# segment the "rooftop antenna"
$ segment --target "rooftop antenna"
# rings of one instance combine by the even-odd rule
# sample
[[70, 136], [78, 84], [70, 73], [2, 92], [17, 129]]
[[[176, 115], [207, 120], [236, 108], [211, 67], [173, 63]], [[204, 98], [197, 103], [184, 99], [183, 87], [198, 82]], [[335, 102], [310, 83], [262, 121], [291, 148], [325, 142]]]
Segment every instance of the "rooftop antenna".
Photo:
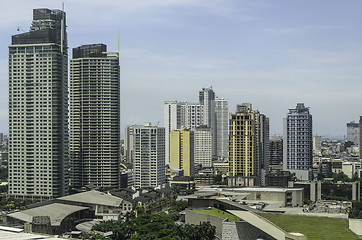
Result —
[[119, 56], [120, 52], [120, 32], [118, 29], [118, 52], [117, 50]]

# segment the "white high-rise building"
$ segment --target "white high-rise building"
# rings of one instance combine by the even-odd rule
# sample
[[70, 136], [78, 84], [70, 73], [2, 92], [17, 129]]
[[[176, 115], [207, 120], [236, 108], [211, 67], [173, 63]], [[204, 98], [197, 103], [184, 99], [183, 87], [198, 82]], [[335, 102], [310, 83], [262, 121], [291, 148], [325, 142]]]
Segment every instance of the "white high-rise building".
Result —
[[169, 164], [169, 144], [169, 135], [171, 131], [183, 127], [194, 129], [197, 127], [202, 126], [210, 128], [213, 137], [212, 144], [212, 156], [214, 157], [218, 156], [221, 158], [227, 158], [228, 150], [228, 104], [226, 99], [220, 98], [216, 98], [211, 86], [199, 91], [199, 103], [171, 101], [165, 101], [164, 108], [164, 124], [166, 131], [166, 164]]
[[322, 136], [315, 135], [314, 137], [313, 135], [313, 151], [318, 152], [316, 153], [320, 153], [322, 148]]
[[198, 103], [186, 102], [179, 102], [180, 108], [180, 123], [181, 127], [189, 128], [193, 129], [197, 127], [198, 126], [203, 125], [204, 114], [203, 113], [203, 106]]
[[127, 126], [125, 129], [125, 150], [129, 155], [129, 161], [133, 164], [134, 176], [134, 186], [138, 188], [152, 186], [154, 187], [163, 184], [165, 181], [165, 128], [161, 127], [153, 126], [149, 123], [147, 123], [143, 126], [139, 125]]
[[12, 43], [9, 47], [9, 196], [37, 199], [50, 199], [66, 195], [68, 191], [68, 72], [67, 40], [65, 14], [62, 10], [34, 9], [32, 25], [29, 32], [12, 36]]
[[228, 157], [228, 121], [229, 123], [228, 116], [228, 100], [223, 98], [220, 98], [216, 97], [215, 99], [215, 103], [216, 125], [216, 151], [219, 159], [227, 159]]
[[170, 164], [170, 134], [172, 130], [180, 129], [182, 127], [193, 129], [203, 124], [203, 106], [198, 103], [187, 102], [183, 101], [182, 102], [176, 101], [165, 101], [164, 106], [164, 123], [165, 129], [166, 153], [165, 151], [166, 157], [166, 164]]
[[297, 103], [296, 109], [289, 109], [289, 112], [284, 120], [283, 141], [283, 169], [291, 172], [296, 173], [296, 177], [301, 180], [311, 180], [312, 174], [312, 164], [313, 154], [312, 156], [313, 148], [312, 123], [312, 116], [309, 111], [309, 108], [304, 106], [304, 103]]
[[212, 165], [212, 133], [210, 128], [204, 127], [196, 127], [194, 131], [194, 163], [196, 163], [202, 165], [202, 167], [211, 167]]

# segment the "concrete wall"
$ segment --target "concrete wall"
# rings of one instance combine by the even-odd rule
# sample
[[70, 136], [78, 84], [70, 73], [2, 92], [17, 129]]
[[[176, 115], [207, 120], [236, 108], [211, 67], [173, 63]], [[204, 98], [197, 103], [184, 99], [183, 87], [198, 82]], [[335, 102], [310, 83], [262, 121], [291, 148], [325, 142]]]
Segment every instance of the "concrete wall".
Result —
[[299, 206], [299, 207], [303, 206], [304, 202], [304, 188], [302, 191], [296, 190], [292, 190], [292, 206], [294, 207]]
[[222, 240], [233, 240], [240, 239], [235, 222], [225, 222], [222, 226]]
[[312, 181], [310, 184], [310, 200], [314, 202], [319, 201], [317, 200], [321, 200], [321, 181]]
[[257, 215], [250, 212], [244, 211], [239, 211], [229, 210], [227, 211], [238, 217], [239, 217], [259, 229], [261, 229], [265, 232], [270, 236], [276, 239], [285, 239], [286, 235], [285, 231], [284, 231], [272, 223], [265, 219]]
[[262, 237], [262, 239], [267, 240], [274, 240], [276, 239], [272, 237], [267, 234], [261, 230], [253, 226], [246, 222], [225, 222], [223, 223], [222, 234], [222, 240], [235, 240], [239, 239], [246, 240], [254, 240]]
[[265, 235], [262, 235], [270, 238], [268, 239], [284, 239], [303, 240], [307, 240], [307, 237], [302, 234], [298, 233], [288, 233], [283, 230], [273, 223], [266, 219], [254, 213], [246, 211], [242, 211], [228, 210], [230, 213], [244, 220], [251, 225], [259, 229], [262, 229]]
[[284, 203], [283, 206], [285, 206], [286, 200], [286, 193], [284, 192], [265, 192], [259, 191], [261, 192], [252, 192], [245, 198], [248, 200], [252, 200], [271, 201], [280, 201]]
[[224, 219], [219, 217], [200, 213], [187, 209], [185, 211], [185, 223], [188, 224], [192, 224], [197, 225], [201, 223], [202, 222], [210, 222], [210, 224], [216, 227], [216, 234], [219, 236], [223, 235], [222, 234], [222, 223], [224, 220]]
[[278, 201], [283, 202], [283, 207], [287, 206], [287, 202], [288, 196], [286, 195], [291, 194], [292, 199], [290, 203], [291, 203], [293, 207], [300, 206], [304, 205], [303, 204], [304, 199], [304, 195], [303, 191], [297, 190], [289, 190], [286, 192], [267, 192], [269, 191], [262, 192], [264, 191], [256, 192], [252, 192], [245, 198], [248, 200], [272, 201]]
[[349, 229], [357, 235], [362, 236], [362, 219], [349, 219]]
[[356, 181], [357, 182], [352, 183], [352, 200], [359, 201], [360, 201], [361, 190], [360, 186], [360, 182]]

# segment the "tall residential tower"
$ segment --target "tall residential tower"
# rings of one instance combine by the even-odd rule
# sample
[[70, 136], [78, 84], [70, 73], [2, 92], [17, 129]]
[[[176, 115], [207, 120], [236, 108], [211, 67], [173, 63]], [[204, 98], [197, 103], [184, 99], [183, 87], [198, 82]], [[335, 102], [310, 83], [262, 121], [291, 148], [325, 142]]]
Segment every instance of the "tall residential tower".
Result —
[[228, 101], [225, 99], [216, 97], [212, 87], [206, 87], [199, 91], [199, 102], [171, 101], [165, 101], [164, 106], [164, 124], [166, 131], [166, 164], [168, 164], [170, 160], [170, 134], [172, 130], [179, 129], [182, 127], [193, 129], [200, 126], [211, 128], [210, 129], [212, 136], [212, 157], [216, 157], [224, 159], [227, 158], [228, 125]]
[[217, 155], [220, 160], [224, 160], [228, 159], [228, 122], [229, 124], [228, 117], [228, 100], [223, 98], [220, 98], [216, 97], [215, 99], [215, 103], [216, 125], [216, 149]]
[[265, 172], [268, 168], [269, 163], [268, 159], [269, 153], [269, 119], [256, 110], [252, 110], [252, 105], [249, 103], [244, 103], [237, 106], [236, 112], [229, 115], [229, 185], [235, 186], [245, 186], [264, 185]]
[[143, 126], [139, 125], [127, 126], [125, 130], [125, 150], [128, 154], [129, 158], [129, 162], [133, 164], [134, 178], [134, 186], [138, 188], [151, 186], [154, 187], [161, 185], [165, 182], [165, 129], [162, 127], [153, 126], [149, 123], [147, 123]]
[[59, 10], [39, 9], [34, 9], [32, 25], [29, 32], [12, 36], [12, 43], [9, 47], [9, 196], [38, 199], [49, 199], [59, 197], [68, 193], [68, 178], [67, 174], [68, 164], [68, 69], [66, 22], [65, 12]]
[[360, 124], [353, 121], [349, 123], [347, 123], [347, 141], [353, 142], [355, 144], [353, 145], [359, 146], [360, 142]]
[[113, 53], [107, 52], [107, 47], [103, 44], [91, 44], [81, 46], [73, 49], [73, 57], [70, 62], [70, 138], [71, 186], [83, 186], [90, 183], [103, 187], [119, 187], [120, 140], [120, 70], [118, 53]]
[[283, 170], [293, 172], [299, 180], [311, 180], [312, 176], [313, 143], [312, 128], [312, 116], [309, 111], [309, 107], [305, 107], [303, 103], [297, 103], [296, 109], [289, 109], [289, 112], [284, 120], [283, 139]]

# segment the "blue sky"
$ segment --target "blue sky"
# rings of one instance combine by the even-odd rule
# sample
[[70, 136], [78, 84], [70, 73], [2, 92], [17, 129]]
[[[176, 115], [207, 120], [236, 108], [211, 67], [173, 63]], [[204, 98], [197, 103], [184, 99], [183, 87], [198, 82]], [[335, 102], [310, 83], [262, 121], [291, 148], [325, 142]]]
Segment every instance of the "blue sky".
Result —
[[[122, 124], [163, 123], [163, 101], [168, 100], [180, 100], [197, 101], [198, 91], [203, 87], [212, 86], [217, 96], [229, 99], [229, 112], [234, 111], [236, 104], [243, 102], [251, 102], [255, 108], [271, 118], [271, 134], [281, 134], [283, 119], [289, 108], [294, 108], [297, 102], [303, 102], [309, 107], [313, 116], [314, 134], [334, 136], [342, 136], [346, 134], [346, 123], [352, 120], [357, 121], [362, 113], [362, 1], [312, 0], [295, 1], [291, 0], [140, 0], [64, 0], [67, 17], [69, 49], [80, 45], [101, 42], [107, 44], [109, 51], [117, 51], [118, 31], [120, 40]], [[8, 92], [7, 47], [10, 43], [12, 35], [17, 34], [17, 27], [28, 31], [32, 18], [32, 8], [61, 8], [63, 1], [53, 0], [12, 0], [3, 5], [0, 12], [0, 131], [7, 132], [7, 98]]]

